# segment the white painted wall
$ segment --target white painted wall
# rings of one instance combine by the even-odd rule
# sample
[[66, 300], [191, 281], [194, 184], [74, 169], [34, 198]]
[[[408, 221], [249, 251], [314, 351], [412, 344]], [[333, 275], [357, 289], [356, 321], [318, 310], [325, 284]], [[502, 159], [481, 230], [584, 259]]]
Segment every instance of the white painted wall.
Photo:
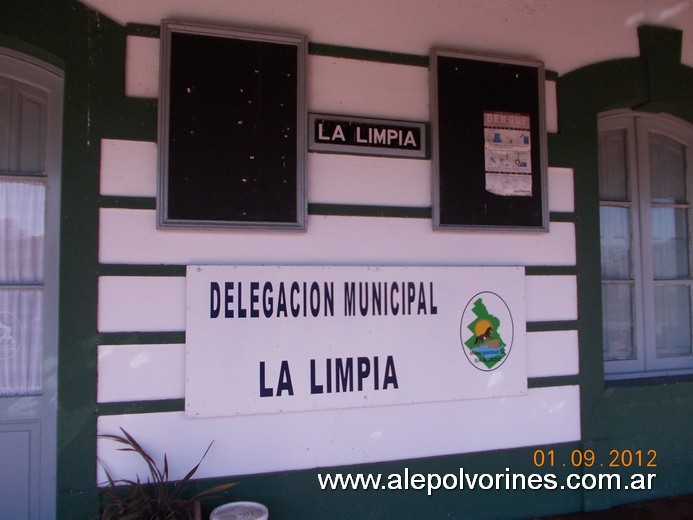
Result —
[[100, 258], [103, 263], [177, 264], [234, 262], [244, 264], [281, 263], [307, 263], [333, 265], [428, 265], [573, 265], [575, 260], [574, 227], [573, 223], [553, 222], [549, 233], [496, 233], [492, 234], [441, 232], [431, 233], [431, 220], [369, 217], [309, 216], [307, 234], [268, 233], [172, 230], [163, 232], [155, 229], [155, 211], [103, 208], [100, 212]]
[[[138, 345], [105, 345], [99, 347], [98, 358], [99, 373], [97, 402], [125, 402], [143, 400], [180, 399], [184, 397], [185, 344]], [[578, 374], [578, 339], [576, 331], [551, 331], [527, 333], [528, 363], [528, 377], [543, 377], [573, 375]]]
[[[157, 457], [172, 453], [172, 478], [179, 478], [199, 460], [210, 440], [216, 443], [197, 476], [205, 477], [341, 465], [568, 442], [580, 438], [580, 400], [577, 386], [532, 389], [521, 397], [371, 408], [207, 419], [186, 419], [183, 413], [101, 416], [98, 423], [98, 433], [116, 433], [122, 425]], [[307, 233], [239, 231], [157, 230], [154, 210], [105, 208], [100, 209], [99, 261], [103, 264], [482, 265], [575, 266], [575, 225], [570, 222], [552, 222], [548, 233], [433, 232], [430, 219], [309, 216]], [[598, 61], [611, 52], [619, 57], [638, 54], [634, 27], [613, 38], [615, 49], [588, 50], [594, 46], [587, 35], [580, 38], [580, 50], [569, 48], [570, 34], [557, 37], [567, 2], [453, 1], [435, 3], [406, 0], [340, 2], [309, 0], [290, 2], [201, 0], [194, 5], [176, 1], [95, 0], [87, 2], [122, 22], [157, 23], [164, 17], [192, 20], [230, 21], [257, 28], [291, 30], [307, 34], [311, 41], [427, 55], [430, 45], [441, 45], [545, 59], [550, 70], [569, 70], [584, 61]], [[308, 111], [429, 122], [429, 81], [427, 68], [330, 57], [308, 56]], [[308, 202], [431, 207], [431, 161], [309, 153], [307, 163]], [[98, 403], [184, 398], [185, 345], [100, 345], [98, 355]], [[99, 279], [98, 332], [172, 332], [185, 330], [185, 279], [181, 277], [103, 276]], [[101, 144], [100, 194], [154, 198], [156, 193], [156, 143], [105, 139]], [[575, 276], [526, 276], [527, 321], [577, 320], [577, 289]], [[527, 333], [529, 378], [578, 374], [577, 331]], [[158, 96], [158, 39], [127, 37], [126, 94], [138, 97]], [[549, 168], [549, 210], [569, 213], [574, 210], [573, 171], [563, 168]], [[116, 477], [132, 477], [139, 468], [103, 439], [98, 444], [98, 457]], [[558, 131], [554, 83], [547, 82], [547, 129]], [[626, 11], [588, 1], [593, 10], [611, 18]], [[569, 4], [575, 28], [588, 10]], [[398, 24], [388, 17], [396, 6]]]
[[617, 58], [638, 56], [637, 26], [645, 23], [689, 30], [685, 35], [682, 62], [693, 66], [693, 4], [688, 0], [441, 0], [295, 0], [291, 1], [255, 0], [146, 0], [81, 0], [122, 24], [130, 22], [158, 25], [164, 18], [292, 32], [305, 35], [314, 42], [424, 55], [434, 46], [544, 60], [548, 69], [563, 74], [587, 64]]
[[[131, 331], [150, 332], [185, 331], [185, 277], [154, 277], [102, 276], [99, 280], [99, 304], [97, 324], [99, 332], [124, 332]], [[526, 281], [526, 316], [528, 321], [560, 321], [577, 319], [576, 280], [574, 276], [527, 276]], [[346, 262], [328, 261], [311, 261], [303, 257], [286, 261], [267, 250], [264, 261], [248, 262], [239, 261], [227, 252], [226, 256], [207, 264], [256, 265], [268, 264], [285, 265], [346, 265]], [[394, 257], [387, 262], [377, 261], [349, 262], [348, 265], [432, 265], [431, 262], [413, 262], [402, 256], [398, 263]], [[503, 265], [495, 261], [481, 263], [455, 262], [454, 265]], [[453, 265], [452, 262], [434, 265]], [[515, 261], [504, 265], [518, 265]], [[184, 263], [197, 264], [197, 260]]]
[[[119, 433], [119, 426], [129, 431], [157, 461], [168, 454], [171, 479], [180, 478], [197, 463], [210, 441], [215, 442], [195, 477], [239, 475], [304, 468], [324, 467], [488, 450], [574, 441], [580, 437], [579, 404], [579, 388], [570, 386], [529, 390], [525, 397], [474, 400], [406, 406], [394, 406], [274, 415], [241, 416], [232, 418], [186, 419], [183, 412], [99, 417], [98, 432]], [[146, 474], [146, 468], [136, 464], [136, 459], [116, 450], [113, 442], [98, 440], [98, 456], [113, 475]], [[103, 482], [106, 476], [99, 467], [98, 481]]]
[[[307, 169], [308, 201], [312, 203], [377, 204], [427, 207], [432, 205], [431, 192], [431, 161], [423, 160], [309, 153], [307, 157]], [[112, 195], [146, 197], [156, 197], [156, 181], [157, 155], [156, 143], [148, 142], [104, 139], [101, 144], [101, 165], [100, 188], [102, 195]], [[572, 212], [574, 208], [573, 181], [572, 170], [564, 168], [548, 168], [549, 210], [556, 212]], [[365, 185], [370, 186], [368, 191], [359, 188]]]

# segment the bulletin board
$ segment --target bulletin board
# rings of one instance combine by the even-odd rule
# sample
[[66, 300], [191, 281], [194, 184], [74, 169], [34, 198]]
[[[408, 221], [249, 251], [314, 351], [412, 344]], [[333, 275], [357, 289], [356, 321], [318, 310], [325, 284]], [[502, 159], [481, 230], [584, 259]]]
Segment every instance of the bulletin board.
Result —
[[301, 230], [305, 228], [305, 59], [307, 44], [305, 37], [242, 30], [168, 21], [163, 21], [161, 29], [161, 73], [159, 119], [159, 184], [157, 206], [159, 227], [229, 227]]
[[435, 49], [431, 52], [431, 102], [433, 138], [433, 220], [435, 229], [531, 230], [548, 231], [546, 172], [546, 143], [543, 63], [539, 61], [489, 56]]

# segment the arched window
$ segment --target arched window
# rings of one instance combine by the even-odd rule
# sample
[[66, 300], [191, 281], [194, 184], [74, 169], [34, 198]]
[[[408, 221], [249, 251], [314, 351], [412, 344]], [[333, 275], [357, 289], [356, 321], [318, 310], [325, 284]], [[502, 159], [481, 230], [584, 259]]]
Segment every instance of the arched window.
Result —
[[603, 113], [598, 119], [599, 139], [599, 174], [602, 296], [605, 371], [609, 378], [666, 375], [693, 371], [693, 307], [692, 298], [693, 212], [690, 205], [693, 200], [693, 126], [669, 116], [627, 111]]
[[61, 147], [63, 88], [62, 72], [53, 66], [9, 49], [0, 48], [0, 445], [4, 450], [0, 472], [3, 494], [0, 504], [0, 518], [55, 518], [55, 506], [57, 382], [56, 373], [58, 350], [58, 295]]

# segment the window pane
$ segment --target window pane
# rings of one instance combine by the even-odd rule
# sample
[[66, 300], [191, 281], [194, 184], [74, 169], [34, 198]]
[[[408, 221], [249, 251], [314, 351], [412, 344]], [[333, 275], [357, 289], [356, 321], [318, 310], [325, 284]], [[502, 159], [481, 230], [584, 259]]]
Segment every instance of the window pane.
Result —
[[43, 279], [44, 220], [44, 206], [45, 186], [41, 183], [21, 182], [0, 180], [0, 284], [27, 283], [41, 283]]
[[19, 290], [11, 289], [1, 289], [0, 294], [0, 396], [37, 394], [41, 392], [42, 384], [42, 309], [43, 291], [38, 289]]
[[652, 243], [655, 279], [673, 279], [688, 278], [689, 272], [688, 238], [687, 223], [687, 210], [667, 207], [654, 207], [652, 211]]
[[633, 339], [633, 288], [631, 284], [602, 284], [603, 325], [604, 357], [605, 361], [614, 360], [620, 360], [635, 359], [636, 355]]
[[670, 286], [655, 286], [655, 315], [656, 337], [656, 357], [691, 356], [691, 313], [690, 290], [688, 286]]
[[17, 171], [27, 174], [42, 174], [44, 170], [46, 112], [45, 99], [36, 98], [23, 87], [18, 89], [19, 112], [21, 119], [19, 123], [19, 138]]
[[685, 177], [685, 151], [683, 146], [674, 140], [659, 134], [649, 133], [649, 143], [652, 202], [686, 202]]
[[632, 278], [630, 214], [630, 208], [607, 206], [600, 206], [600, 226], [602, 275], [602, 279], [617, 279], [626, 280]]
[[624, 201], [629, 200], [627, 174], [627, 156], [626, 149], [627, 141], [626, 132], [623, 130], [612, 130], [599, 133], [599, 174], [600, 196], [601, 200], [613, 200]]

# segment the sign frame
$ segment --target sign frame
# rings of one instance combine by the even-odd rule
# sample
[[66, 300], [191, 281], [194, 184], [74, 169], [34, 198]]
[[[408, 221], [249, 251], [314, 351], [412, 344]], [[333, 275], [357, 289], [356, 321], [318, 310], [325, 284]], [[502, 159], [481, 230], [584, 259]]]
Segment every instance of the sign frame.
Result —
[[447, 266], [307, 266], [285, 265], [188, 265], [186, 273], [186, 373], [185, 414], [192, 418], [298, 412], [517, 396], [527, 393], [526, 301], [524, 268], [519, 266], [487, 267]]
[[[308, 117], [308, 151], [355, 155], [395, 157], [418, 159], [426, 159], [430, 157], [429, 152], [427, 123], [364, 117], [348, 116], [314, 113], [310, 113]], [[329, 139], [334, 135], [334, 129], [328, 130], [328, 139], [321, 139], [321, 131], [318, 126], [322, 120], [340, 126], [341, 133], [337, 134], [338, 138], [333, 140]], [[418, 145], [413, 148], [407, 148], [406, 143], [415, 138], [414, 131], [418, 137]], [[341, 127], [346, 127], [346, 131], [341, 131]]]
[[[531, 231], [548, 232], [549, 224], [547, 181], [547, 146], [545, 112], [545, 73], [543, 61], [505, 57], [433, 48], [430, 54], [433, 190], [433, 230]], [[528, 129], [521, 146], [505, 145], [506, 137], [521, 137], [518, 128], [501, 129], [496, 135], [498, 146], [488, 137], [493, 129], [485, 126], [485, 116], [527, 121]], [[490, 165], [500, 154], [514, 160], [512, 167], [498, 170]]]
[[227, 228], [305, 231], [307, 215], [305, 165], [307, 36], [263, 32], [219, 26], [165, 20], [161, 22], [160, 87], [158, 118], [158, 163], [157, 228]]

